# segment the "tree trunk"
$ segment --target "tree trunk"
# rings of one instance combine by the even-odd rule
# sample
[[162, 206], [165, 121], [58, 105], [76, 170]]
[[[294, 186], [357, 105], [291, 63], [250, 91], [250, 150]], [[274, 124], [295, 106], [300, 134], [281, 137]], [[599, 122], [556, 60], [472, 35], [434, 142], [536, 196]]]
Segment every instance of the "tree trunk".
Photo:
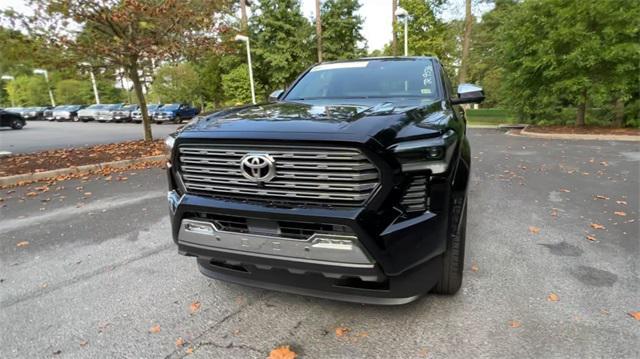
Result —
[[473, 18], [471, 10], [471, 0], [466, 0], [465, 5], [465, 26], [463, 38], [463, 44], [461, 61], [461, 65], [459, 73], [459, 83], [465, 83], [468, 69], [471, 34], [473, 23]]
[[323, 57], [322, 48], [322, 30], [321, 19], [320, 4], [320, 0], [316, 0], [315, 2], [316, 18], [316, 26], [317, 46], [318, 62], [322, 62]]
[[396, 23], [396, 17], [395, 13], [397, 9], [398, 1], [399, 0], [392, 0], [392, 54], [393, 56], [397, 56], [397, 42]]
[[241, 18], [241, 32], [246, 35], [248, 35], [248, 22], [246, 8], [246, 0], [240, 0]]
[[141, 80], [139, 74], [138, 68], [137, 59], [132, 59], [129, 64], [129, 75], [133, 83], [134, 90], [136, 94], [140, 108], [143, 120], [144, 138], [145, 141], [153, 141], [151, 126], [151, 121], [149, 117], [146, 101], [143, 91]]
[[614, 122], [614, 126], [619, 127], [623, 127], [624, 123], [624, 102], [621, 98], [617, 98], [615, 101], [614, 108], [614, 116], [615, 114]]
[[575, 125], [580, 127], [585, 126], [585, 117], [587, 102], [587, 91], [588, 90], [584, 89], [581, 94], [580, 101], [577, 108], [576, 120], [576, 124]]

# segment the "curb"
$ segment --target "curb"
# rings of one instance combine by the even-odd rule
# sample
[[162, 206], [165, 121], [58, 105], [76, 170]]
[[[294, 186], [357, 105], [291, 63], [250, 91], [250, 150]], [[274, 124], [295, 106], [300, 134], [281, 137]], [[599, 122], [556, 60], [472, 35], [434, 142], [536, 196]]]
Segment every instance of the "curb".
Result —
[[150, 156], [133, 159], [108, 162], [87, 165], [77, 166], [41, 172], [29, 173], [4, 177], [0, 177], [0, 187], [3, 187], [15, 185], [21, 182], [32, 182], [54, 178], [60, 176], [75, 174], [86, 174], [106, 168], [125, 168], [132, 165], [140, 163], [166, 160], [166, 155], [158, 155], [156, 156]]
[[526, 131], [526, 128], [521, 130], [519, 134], [510, 134], [518, 136], [517, 135], [535, 138], [549, 139], [566, 140], [593, 140], [616, 141], [625, 141], [640, 142], [640, 136], [624, 135], [607, 135], [585, 134], [560, 134], [538, 133]]
[[486, 129], [498, 129], [498, 125], [478, 125], [468, 124], [467, 127], [469, 128]]

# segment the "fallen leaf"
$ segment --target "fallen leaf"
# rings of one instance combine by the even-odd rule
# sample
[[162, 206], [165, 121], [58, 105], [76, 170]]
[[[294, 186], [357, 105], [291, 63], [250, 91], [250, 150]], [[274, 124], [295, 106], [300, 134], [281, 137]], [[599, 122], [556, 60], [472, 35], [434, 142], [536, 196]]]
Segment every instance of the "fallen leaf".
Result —
[[86, 192], [85, 191], [84, 196], [91, 196], [92, 194], [92, 192]]
[[591, 235], [587, 235], [586, 238], [587, 239], [590, 241], [596, 241], [597, 239], [596, 237]]
[[556, 208], [552, 208], [551, 215], [551, 216], [556, 217], [558, 217], [558, 209]]
[[510, 322], [509, 320], [509, 324], [511, 328], [517, 328], [521, 327], [521, 322], [520, 322], [516, 320], [511, 320]]
[[567, 193], [572, 192], [568, 189], [563, 188], [558, 191], [563, 192]]
[[531, 234], [538, 234], [540, 232], [540, 228], [533, 226], [529, 226], [529, 228], [528, 229]]
[[149, 332], [155, 334], [155, 333], [159, 333], [161, 330], [160, 325], [157, 324], [153, 326], [149, 329]]
[[32, 192], [34, 191], [26, 193], [26, 196], [31, 197], [37, 196], [39, 194], [36, 192]]
[[600, 224], [595, 223], [591, 223], [590, 226], [594, 229], [605, 229], [605, 226], [604, 226]]
[[625, 212], [621, 211], [615, 211], [614, 214], [620, 216], [626, 216], [627, 214]]
[[195, 301], [190, 304], [190, 312], [193, 313], [199, 310], [201, 303], [199, 301]]
[[81, 347], [85, 347], [88, 343], [88, 341], [86, 340], [84, 340], [79, 343], [79, 344]]
[[559, 301], [559, 297], [558, 295], [554, 293], [550, 293], [547, 298], [549, 302], [550, 301], [555, 302]]
[[471, 269], [472, 272], [478, 272], [479, 270], [479, 266], [478, 268], [477, 264], [473, 263], [470, 269]]
[[627, 205], [627, 202], [622, 200], [617, 200], [616, 203], [620, 205]]
[[177, 348], [178, 347], [179, 348], [184, 346], [185, 342], [183, 338], [181, 337], [180, 337], [176, 340], [175, 344]]
[[21, 241], [16, 244], [17, 247], [27, 247], [29, 244], [29, 242], [27, 241]]
[[344, 327], [337, 327], [335, 330], [335, 334], [337, 337], [341, 337], [345, 335], [350, 331], [348, 328]]
[[594, 195], [594, 199], [607, 200], [611, 199], [610, 198], [603, 195]]
[[268, 358], [266, 359], [294, 359], [298, 356], [295, 352], [290, 349], [290, 346], [281, 346], [274, 349], [270, 352]]
[[193, 347], [189, 347], [185, 352], [186, 354], [191, 355], [194, 351]]
[[637, 320], [640, 320], [640, 311], [632, 311], [628, 313], [630, 316]]

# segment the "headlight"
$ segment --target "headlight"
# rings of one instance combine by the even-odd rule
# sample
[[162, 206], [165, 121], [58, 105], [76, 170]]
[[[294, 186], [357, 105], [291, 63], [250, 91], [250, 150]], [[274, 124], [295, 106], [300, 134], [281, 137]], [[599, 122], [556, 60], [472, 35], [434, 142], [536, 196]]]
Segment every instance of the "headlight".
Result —
[[173, 136], [169, 135], [165, 140], [165, 146], [168, 153], [172, 153], [171, 152], [174, 146], [175, 140], [175, 139]]
[[430, 170], [434, 174], [438, 174], [446, 172], [457, 141], [457, 136], [453, 130], [449, 130], [444, 134], [438, 137], [419, 140], [415, 140], [398, 143], [389, 147], [396, 155], [402, 167], [402, 172], [413, 172]]

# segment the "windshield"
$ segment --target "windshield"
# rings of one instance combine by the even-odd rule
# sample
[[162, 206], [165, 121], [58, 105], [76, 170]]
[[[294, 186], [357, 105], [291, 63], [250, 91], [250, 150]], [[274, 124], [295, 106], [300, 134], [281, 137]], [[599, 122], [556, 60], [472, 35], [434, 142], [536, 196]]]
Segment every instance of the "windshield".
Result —
[[161, 104], [150, 104], [147, 106], [148, 110], [155, 110], [162, 106]]
[[89, 109], [100, 109], [104, 107], [104, 105], [100, 104], [96, 104], [92, 105], [86, 108]]
[[120, 104], [108, 104], [110, 105], [105, 105], [105, 109], [109, 110], [113, 110], [121, 108], [123, 106]]
[[168, 104], [163, 106], [162, 105], [162, 109], [171, 110], [178, 109], [180, 106], [180, 104]]
[[139, 107], [136, 105], [127, 105], [122, 108], [122, 110], [128, 111], [132, 111], [137, 109]]
[[288, 93], [285, 100], [331, 99], [342, 98], [366, 98], [405, 97], [434, 98], [438, 96], [437, 84], [435, 80], [433, 65], [431, 59], [382, 60], [384, 59], [321, 64], [314, 67], [300, 79]]

